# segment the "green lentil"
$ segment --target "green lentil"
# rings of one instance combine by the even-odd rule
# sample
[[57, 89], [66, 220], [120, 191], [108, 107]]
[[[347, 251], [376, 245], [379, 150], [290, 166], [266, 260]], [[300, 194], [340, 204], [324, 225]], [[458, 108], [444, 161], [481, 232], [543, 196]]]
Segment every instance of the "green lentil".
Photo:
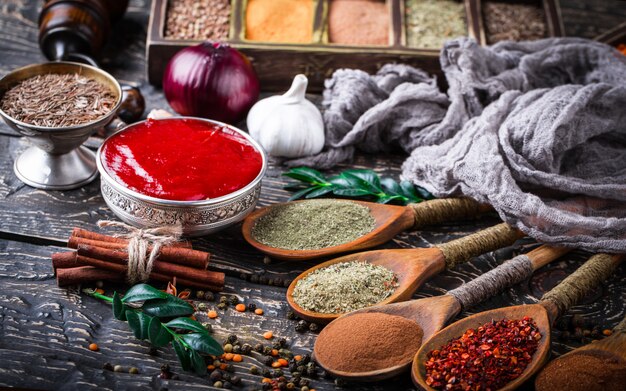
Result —
[[293, 295], [294, 301], [301, 307], [307, 310], [323, 313], [340, 313], [352, 311], [373, 305], [389, 297], [395, 290], [397, 286], [397, 278], [393, 272], [385, 267], [364, 262], [353, 261], [340, 263], [321, 268], [316, 270], [297, 282]]
[[406, 16], [407, 42], [410, 47], [423, 48], [440, 49], [445, 41], [449, 39], [467, 35], [467, 29], [465, 19], [464, 6], [462, 1], [448, 0], [406, 0]]
[[258, 220], [252, 230], [252, 236], [259, 242], [271, 247], [295, 250], [305, 250], [318, 249], [335, 246], [352, 241], [372, 231], [375, 225], [375, 221], [368, 208], [354, 202], [342, 200], [328, 199], [311, 200], [275, 206], [265, 215]]

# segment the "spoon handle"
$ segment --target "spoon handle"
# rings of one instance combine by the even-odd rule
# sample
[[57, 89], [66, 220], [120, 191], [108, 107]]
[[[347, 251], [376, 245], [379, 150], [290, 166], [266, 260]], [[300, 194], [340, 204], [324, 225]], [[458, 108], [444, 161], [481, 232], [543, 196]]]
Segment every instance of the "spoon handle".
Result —
[[590, 291], [602, 282], [608, 279], [623, 259], [623, 255], [619, 254], [606, 254], [603, 253], [594, 255], [590, 258], [579, 268], [551, 290], [543, 295], [541, 301], [547, 308], [552, 318], [555, 319], [562, 314], [579, 301]]
[[469, 198], [449, 198], [445, 199], [436, 199], [407, 205], [414, 211], [414, 222], [413, 229], [417, 229], [423, 226], [432, 225], [472, 217], [484, 212], [492, 210], [491, 206], [485, 204], [481, 204]]
[[540, 267], [558, 258], [570, 249], [566, 249], [553, 247], [547, 245], [543, 245], [525, 254], [519, 255], [503, 263], [497, 267], [483, 274], [470, 282], [466, 283], [455, 289], [448, 292], [448, 294], [454, 296], [461, 305], [462, 309], [467, 309], [493, 296], [507, 288], [517, 284], [531, 277], [534, 271]]
[[521, 232], [505, 223], [502, 223], [462, 238], [451, 241], [437, 246], [443, 253], [446, 265], [446, 268], [450, 269], [469, 260], [473, 257], [496, 249], [510, 245], [518, 239], [524, 236]]

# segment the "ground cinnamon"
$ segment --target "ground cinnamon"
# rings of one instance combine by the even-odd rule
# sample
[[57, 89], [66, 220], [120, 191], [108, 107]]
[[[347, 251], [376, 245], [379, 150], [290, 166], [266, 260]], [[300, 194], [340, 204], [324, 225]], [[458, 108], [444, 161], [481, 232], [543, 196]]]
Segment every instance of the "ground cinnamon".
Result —
[[248, 0], [245, 14], [246, 32], [246, 39], [257, 41], [270, 42], [311, 43], [313, 32], [313, 18], [315, 1], [311, 0]]
[[315, 353], [316, 359], [324, 368], [355, 373], [367, 372], [391, 367], [409, 362], [418, 350], [422, 342], [423, 332], [418, 324], [403, 317], [381, 313], [361, 313], [340, 318], [325, 327], [318, 337], [315, 346]]
[[626, 384], [626, 361], [614, 353], [597, 349], [585, 351], [579, 353], [566, 355], [553, 361], [547, 365], [537, 377], [535, 387], [537, 391], [566, 390], [571, 391], [623, 391]]

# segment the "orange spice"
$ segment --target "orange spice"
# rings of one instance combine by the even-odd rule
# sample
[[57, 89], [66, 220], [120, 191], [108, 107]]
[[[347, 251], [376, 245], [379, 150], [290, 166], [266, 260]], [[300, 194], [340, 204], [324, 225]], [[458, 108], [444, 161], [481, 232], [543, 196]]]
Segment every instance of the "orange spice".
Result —
[[95, 343], [92, 343], [88, 346], [89, 350], [93, 351], [97, 351], [99, 350], [99, 346]]
[[302, 358], [302, 356], [300, 355], [295, 355], [294, 358], [295, 361], [300, 361]]
[[268, 340], [273, 338], [273, 332], [271, 331], [266, 331], [263, 335], [264, 338]]
[[279, 355], [279, 351], [276, 349], [272, 349], [271, 351], [271, 355], [275, 357]]
[[243, 358], [241, 354], [234, 354], [232, 360], [232, 361], [237, 362], [242, 362], [243, 360]]
[[272, 363], [271, 366], [273, 368], [279, 368], [283, 365], [277, 361], [276, 361]]
[[617, 46], [617, 50], [621, 52], [622, 54], [626, 55], [626, 44], [620, 44]]
[[285, 367], [289, 365], [287, 360], [283, 358], [280, 358], [276, 361], [281, 364], [281, 366]]
[[262, 383], [271, 383], [272, 381], [271, 379], [267, 378], [263, 378], [262, 381]]
[[312, 43], [314, 7], [315, 3], [313, 0], [248, 0], [245, 18], [246, 30], [246, 39], [257, 41], [270, 42]]
[[245, 312], [246, 309], [246, 305], [241, 303], [235, 306], [236, 311], [241, 312]]
[[98, 288], [94, 291], [99, 294], [103, 294], [106, 292], [103, 290], [104, 289]]
[[209, 364], [211, 365], [207, 365], [207, 370], [211, 371], [215, 369], [216, 368], [215, 365]]
[[263, 309], [258, 308], [256, 309], [255, 309], [254, 313], [257, 315], [263, 315], [264, 313]]
[[226, 370], [228, 368], [228, 364], [224, 363], [220, 364], [220, 369], [222, 370]]
[[216, 311], [214, 310], [209, 310], [207, 314], [210, 319], [214, 319], [218, 317], [218, 315]]
[[234, 354], [232, 353], [227, 353], [224, 355], [224, 359], [228, 361], [229, 361], [233, 360]]

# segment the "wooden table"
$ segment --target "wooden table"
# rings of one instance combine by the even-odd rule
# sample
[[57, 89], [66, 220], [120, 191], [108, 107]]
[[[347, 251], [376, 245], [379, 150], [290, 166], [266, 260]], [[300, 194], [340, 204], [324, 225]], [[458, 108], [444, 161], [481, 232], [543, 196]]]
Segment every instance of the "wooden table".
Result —
[[[13, 160], [28, 144], [2, 123], [0, 127], [0, 271], [0, 385], [36, 389], [171, 389], [199, 390], [212, 389], [209, 378], [182, 372], [171, 347], [159, 349], [155, 355], [150, 355], [148, 343], [136, 341], [126, 323], [115, 320], [108, 305], [81, 294], [79, 288], [63, 289], [57, 287], [50, 264], [50, 254], [63, 248], [73, 226], [94, 229], [98, 220], [115, 218], [102, 201], [98, 181], [78, 190], [61, 192], [36, 190], [21, 183], [12, 172]], [[218, 340], [223, 341], [231, 332], [250, 343], [260, 342], [262, 332], [268, 330], [287, 338], [295, 353], [310, 353], [316, 334], [295, 332], [295, 321], [286, 319], [285, 288], [250, 283], [239, 278], [241, 273], [258, 273], [272, 278], [291, 279], [314, 263], [272, 261], [266, 265], [263, 256], [244, 242], [237, 227], [194, 241], [194, 246], [213, 253], [211, 268], [227, 272], [225, 295], [236, 295], [246, 303], [253, 302], [266, 311], [264, 316], [228, 310], [212, 323]], [[161, 92], [144, 83], [144, 47], [149, 1], [133, 1], [125, 18], [118, 26], [102, 62], [105, 69], [120, 79], [141, 81], [148, 108], [168, 108]], [[0, 76], [19, 66], [44, 61], [37, 44], [37, 16], [41, 1], [9, 0], [0, 3]], [[534, 277], [461, 315], [507, 305], [533, 302], [565, 276], [577, 268], [589, 254], [576, 252], [540, 270]], [[580, 314], [591, 323], [611, 329], [626, 313], [626, 267], [621, 267], [613, 277], [567, 314]], [[515, 245], [483, 256], [431, 280], [416, 294], [416, 298], [438, 295], [476, 277], [506, 259], [534, 246], [531, 240], [522, 240]], [[598, 13], [589, 18], [588, 1], [563, 1], [564, 15], [574, 21], [566, 26], [568, 32], [589, 36], [600, 32], [603, 27], [624, 19], [624, 2], [598, 2]], [[449, 240], [497, 223], [495, 215], [476, 221], [440, 226], [416, 232], [403, 233], [383, 248], [424, 246]], [[286, 181], [280, 175], [284, 168], [273, 162], [263, 182], [260, 206], [285, 201], [290, 194], [281, 188]], [[340, 166], [333, 172], [350, 167], [372, 168], [381, 174], [397, 177], [403, 156], [389, 157], [359, 155], [351, 165]], [[413, 386], [407, 374], [395, 379], [372, 385], [351, 385], [354, 390], [412, 390]], [[263, 368], [256, 355], [235, 366], [245, 385], [237, 389], [253, 389], [260, 386], [260, 377], [247, 373], [251, 363]], [[554, 331], [553, 353], [558, 355], [580, 345], [579, 341], [563, 341], [559, 331]], [[105, 362], [139, 368], [140, 374], [116, 373], [101, 369]], [[165, 381], [157, 377], [161, 364], [169, 363], [181, 379]], [[312, 379], [311, 386], [318, 390], [336, 389], [332, 379]], [[107, 294], [127, 287], [105, 284]], [[94, 341], [101, 347], [99, 352], [88, 351], [87, 346]], [[206, 321], [205, 314], [198, 314], [199, 320]], [[89, 143], [94, 148], [98, 141]]]

